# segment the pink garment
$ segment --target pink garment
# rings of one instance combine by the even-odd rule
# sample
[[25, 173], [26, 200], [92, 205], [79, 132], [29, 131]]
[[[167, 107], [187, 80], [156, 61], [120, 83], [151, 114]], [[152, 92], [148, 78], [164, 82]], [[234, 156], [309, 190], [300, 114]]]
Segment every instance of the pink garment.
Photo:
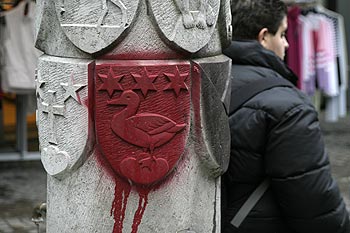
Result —
[[288, 48], [286, 60], [287, 64], [292, 70], [299, 78], [298, 83], [297, 85], [300, 90], [301, 87], [301, 82], [302, 82], [300, 77], [301, 75], [301, 60], [300, 62], [301, 54], [300, 56], [301, 50], [301, 37], [299, 16], [301, 11], [300, 7], [296, 6], [288, 8], [288, 23], [287, 38], [289, 45], [289, 50]]
[[307, 16], [299, 15], [301, 43], [300, 44], [300, 89], [305, 93], [309, 95], [314, 95], [316, 88], [316, 71], [315, 67], [316, 59], [315, 55], [316, 51], [315, 39], [316, 41], [315, 32], [315, 24], [310, 16]]
[[301, 24], [300, 28], [302, 40], [301, 46], [302, 50], [300, 59], [301, 63], [301, 73], [300, 77], [301, 81], [300, 89], [309, 95], [313, 95], [316, 89], [320, 89], [326, 96], [335, 96], [339, 94], [339, 90], [335, 46], [335, 31], [332, 23], [328, 18], [320, 14], [310, 13], [306, 16], [299, 15], [299, 19]]
[[318, 20], [317, 40], [316, 49], [316, 66], [317, 80], [319, 85], [319, 89], [321, 89], [325, 95], [330, 96], [337, 96], [339, 93], [338, 77], [337, 68], [335, 38], [335, 33], [334, 28], [332, 22], [328, 18], [320, 14], [316, 16]]

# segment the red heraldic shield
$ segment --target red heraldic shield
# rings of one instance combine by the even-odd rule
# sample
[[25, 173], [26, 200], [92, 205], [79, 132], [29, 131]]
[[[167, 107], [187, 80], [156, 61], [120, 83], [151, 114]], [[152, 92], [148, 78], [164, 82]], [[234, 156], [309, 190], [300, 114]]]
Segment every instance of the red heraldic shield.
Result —
[[190, 119], [190, 63], [177, 61], [117, 61], [108, 63], [97, 63], [95, 71], [95, 122], [98, 146], [102, 153], [113, 169], [118, 175], [127, 179], [135, 184], [146, 185], [152, 185], [162, 180], [175, 168], [183, 153], [189, 135]]

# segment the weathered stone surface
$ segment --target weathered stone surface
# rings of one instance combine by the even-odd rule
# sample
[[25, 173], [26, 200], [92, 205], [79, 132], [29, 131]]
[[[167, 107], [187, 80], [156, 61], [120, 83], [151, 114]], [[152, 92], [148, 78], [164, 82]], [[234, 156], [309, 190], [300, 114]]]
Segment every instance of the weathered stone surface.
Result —
[[92, 119], [88, 111], [89, 104], [88, 97], [88, 70], [92, 68], [90, 60], [60, 58], [43, 55], [39, 60], [37, 79], [37, 103], [38, 109], [37, 120], [39, 133], [40, 147], [42, 154], [42, 161], [45, 168], [50, 175], [60, 178], [68, 175], [68, 171], [73, 171], [81, 165], [89, 155], [93, 145], [94, 137]]
[[36, 39], [35, 46], [46, 54], [55, 56], [66, 57], [85, 58], [89, 58], [90, 55], [80, 50], [67, 38], [59, 24], [54, 4], [56, 0], [36, 0], [36, 24], [35, 28], [36, 30], [35, 37]]
[[222, 53], [222, 49], [228, 47], [232, 40], [232, 32], [231, 19], [230, 0], [221, 0], [220, 3], [220, 13], [218, 18], [218, 22], [212, 36], [207, 44], [201, 49], [197, 52], [192, 56], [198, 58], [203, 57], [207, 57], [221, 55]]
[[139, 4], [139, 0], [125, 1], [118, 0], [86, 1], [75, 1], [61, 0], [55, 2], [57, 17], [66, 36], [72, 41], [75, 46], [84, 51], [91, 54], [103, 50], [115, 42], [120, 36], [131, 24], [135, 17], [137, 8]]
[[[221, 49], [226, 46], [230, 41], [230, 9], [227, 5], [227, 0], [217, 1], [208, 1], [212, 8], [216, 10], [211, 13], [215, 14], [215, 24], [207, 26], [203, 29], [196, 27], [187, 29], [182, 24], [175, 31], [177, 36], [175, 41], [169, 40], [163, 33], [151, 13], [151, 7], [152, 3], [145, 1], [133, 1], [124, 4], [131, 4], [127, 13], [129, 16], [127, 18], [129, 24], [122, 30], [118, 25], [110, 30], [108, 25], [97, 27], [100, 18], [96, 11], [91, 15], [84, 15], [92, 25], [85, 29], [77, 23], [76, 29], [72, 26], [67, 26], [68, 19], [61, 19], [61, 5], [60, 1], [47, 0], [37, 0], [37, 7], [36, 34], [36, 47], [50, 55], [65, 57], [88, 58], [92, 56], [100, 56], [110, 59], [164, 59], [185, 58], [189, 56], [189, 52], [196, 52], [196, 57], [202, 57], [218, 55], [221, 53]], [[170, 7], [169, 9], [162, 9], [168, 13], [161, 17], [170, 16], [171, 11], [168, 10], [171, 8], [178, 18], [182, 18], [181, 14], [178, 9], [175, 2], [169, 0], [163, 4]], [[121, 17], [119, 8], [107, 1], [107, 6], [112, 6], [112, 10], [116, 15], [116, 21], [119, 22]], [[66, 0], [68, 7], [63, 14], [68, 15], [69, 10], [77, 3], [70, 3], [71, 1]], [[96, 8], [102, 8], [102, 1], [97, 3], [83, 3], [86, 4], [91, 4]], [[74, 13], [71, 21], [80, 21]], [[108, 16], [106, 19], [108, 24], [114, 16]], [[155, 6], [158, 13], [160, 14], [159, 6]], [[133, 11], [138, 3], [136, 12]], [[201, 39], [204, 34], [206, 39]], [[198, 7], [199, 3], [194, 4]], [[91, 41], [87, 40], [91, 37]], [[119, 34], [116, 38], [116, 33]]]
[[132, 27], [125, 36], [125, 38], [113, 48], [102, 56], [106, 58], [117, 59], [133, 59], [137, 60], [142, 59], [156, 59], [154, 60], [164, 59], [185, 58], [188, 54], [183, 54], [173, 48], [168, 46], [165, 41], [160, 38], [158, 31], [152, 20], [152, 17], [149, 15], [148, 8], [146, 1], [140, 1], [137, 16]]
[[212, 57], [193, 60], [194, 66], [194, 73], [198, 73], [198, 77], [193, 77], [193, 82], [196, 87], [192, 96], [193, 109], [193, 131], [192, 135], [194, 139], [197, 153], [209, 169], [213, 176], [219, 176], [226, 170], [228, 165], [230, 152], [230, 133], [227, 115], [225, 109], [228, 109], [230, 102], [230, 82], [231, 60], [222, 54], [221, 56]]
[[222, 47], [225, 48], [229, 46], [232, 40], [232, 27], [231, 23], [232, 19], [231, 10], [231, 1], [229, 0], [221, 0], [221, 5], [219, 17], [219, 22], [220, 22], [218, 26], [220, 30], [221, 40]]
[[[159, 232], [179, 232], [186, 229], [196, 232], [220, 232], [219, 218], [220, 206], [220, 179], [215, 179], [206, 172], [206, 168], [196, 158], [194, 149], [191, 145], [180, 166], [169, 179], [156, 188], [152, 189], [145, 198], [136, 185], [131, 188], [130, 193], [124, 191], [120, 197], [117, 190], [126, 186], [125, 182], [117, 177], [115, 181], [96, 160], [96, 154], [90, 157], [80, 169], [69, 177], [61, 181], [51, 177], [48, 180], [48, 203], [49, 211], [47, 217], [47, 232], [75, 232], [79, 233], [92, 232], [136, 232], [140, 233]], [[119, 211], [125, 214], [124, 220], [120, 214], [120, 219], [115, 222], [121, 221], [123, 231], [113, 231], [114, 222], [112, 204], [116, 195], [125, 210], [119, 209]], [[137, 231], [131, 230], [138, 227]]]
[[215, 29], [220, 7], [220, 1], [216, 1], [200, 0], [196, 1], [182, 0], [150, 0], [149, 2], [151, 11], [158, 26], [165, 39], [172, 43], [173, 46], [177, 46], [189, 52], [193, 53], [198, 51], [208, 43]]
[[[78, 75], [68, 75], [79, 73], [75, 67], [80, 64], [81, 68], [80, 72], [90, 77], [86, 72], [90, 70], [96, 70], [94, 79], [99, 80], [100, 84], [89, 86], [101, 94], [105, 94], [112, 101], [122, 97], [122, 93], [128, 93], [127, 86], [136, 88], [133, 92], [138, 94], [147, 100], [148, 95], [155, 94], [155, 90], [148, 92], [137, 86], [128, 83], [139, 74], [135, 71], [121, 83], [121, 90], [108, 93], [108, 86], [103, 87], [103, 76], [98, 67], [93, 69], [89, 60], [68, 59], [69, 63], [63, 63], [64, 59], [45, 56], [40, 61], [40, 71], [38, 77], [39, 89], [44, 93], [38, 92], [38, 98], [42, 101], [39, 109], [39, 129], [42, 151], [42, 159], [44, 166], [51, 177], [48, 180], [48, 232], [57, 232], [58, 229], [64, 232], [168, 232], [186, 230], [197, 232], [219, 232], [220, 194], [220, 179], [216, 177], [225, 169], [224, 162], [226, 158], [221, 159], [213, 153], [225, 153], [226, 143], [216, 146], [213, 140], [217, 140], [220, 134], [227, 135], [222, 127], [223, 131], [212, 133], [208, 131], [199, 135], [203, 140], [199, 143], [193, 140], [194, 136], [187, 139], [186, 148], [176, 166], [167, 177], [154, 185], [143, 187], [131, 177], [116, 173], [115, 167], [109, 168], [115, 162], [106, 163], [106, 157], [101, 147], [108, 142], [100, 141], [97, 137], [97, 143], [94, 152], [86, 162], [84, 156], [80, 160], [85, 163], [77, 170], [71, 168], [73, 163], [67, 164], [71, 145], [78, 148], [79, 153], [89, 155], [89, 150], [82, 151], [86, 142], [90, 145], [95, 145], [88, 134], [83, 134], [83, 141], [77, 142], [82, 135], [77, 129], [63, 127], [68, 118], [73, 123], [86, 130], [85, 122], [90, 122], [84, 116], [86, 108], [79, 105], [79, 100], [85, 98], [87, 91], [84, 80]], [[154, 82], [155, 89], [174, 97], [183, 95], [190, 91], [198, 100], [191, 100], [195, 117], [191, 122], [192, 131], [201, 132], [208, 129], [195, 121], [200, 117], [204, 119], [202, 123], [207, 123], [202, 111], [203, 106], [212, 104], [222, 106], [214, 109], [216, 118], [221, 120], [224, 109], [221, 103], [221, 99], [227, 89], [226, 81], [223, 76], [229, 60], [223, 56], [195, 62], [203, 67], [201, 76], [189, 77], [189, 71], [184, 79], [192, 82], [191, 87], [185, 90], [185, 86], [178, 90], [173, 86], [169, 86], [170, 82], [171, 72], [176, 72], [173, 67], [179, 67], [182, 63], [178, 61], [167, 61], [170, 67], [168, 72], [160, 72], [154, 67], [159, 67], [161, 63], [155, 61], [138, 63], [134, 61], [122, 62], [124, 69], [129, 70], [127, 66], [138, 64], [137, 67], [147, 67], [146, 71], [150, 75], [157, 73], [158, 82]], [[55, 94], [54, 90], [59, 91], [52, 109], [53, 116], [58, 119], [51, 122], [42, 105], [47, 95]], [[210, 65], [214, 66], [221, 63], [220, 69], [223, 75], [218, 75], [213, 84], [204, 74]], [[216, 93], [213, 99], [204, 99], [203, 89]], [[65, 99], [67, 107], [72, 104], [70, 111], [63, 111], [61, 116], [57, 106], [64, 106]], [[122, 72], [121, 67], [115, 66], [113, 77], [121, 75], [115, 72]], [[49, 83], [42, 72], [56, 78]], [[116, 141], [118, 136], [114, 135], [109, 141]], [[113, 133], [111, 128], [105, 127], [104, 134], [109, 130]], [[121, 144], [113, 147], [122, 151]], [[215, 88], [220, 84], [224, 84], [225, 88]], [[204, 225], [202, 219], [211, 219]], [[158, 109], [165, 107], [174, 108], [163, 104]], [[72, 120], [73, 115], [79, 116], [78, 119]], [[95, 118], [100, 122], [104, 122], [110, 118], [103, 120]], [[173, 152], [164, 152], [167, 156]], [[98, 216], [104, 216], [102, 222]], [[184, 74], [183, 69], [178, 75]], [[74, 93], [80, 96], [76, 99]], [[114, 158], [118, 159], [118, 152]], [[71, 92], [67, 91], [71, 86]], [[48, 129], [54, 126], [54, 130]], [[135, 154], [139, 153], [134, 149]]]
[[83, 1], [61, 0], [40, 0], [38, 4], [37, 33], [36, 46], [48, 54], [40, 58], [37, 76], [38, 122], [42, 162], [48, 174], [48, 195], [47, 232], [112, 232], [116, 233], [183, 232], [193, 233], [220, 232], [220, 175], [227, 168], [229, 152], [229, 132], [225, 109], [229, 104], [229, 86], [230, 60], [221, 54], [222, 48], [227, 45], [230, 35], [228, 0], [164, 0], [137, 0], [129, 1], [115, 0]]
[[49, 175], [56, 177], [60, 177], [65, 175], [70, 167], [70, 162], [71, 158], [68, 153], [64, 151], [60, 151], [58, 147], [51, 145], [42, 149], [41, 157], [42, 163], [45, 169]]

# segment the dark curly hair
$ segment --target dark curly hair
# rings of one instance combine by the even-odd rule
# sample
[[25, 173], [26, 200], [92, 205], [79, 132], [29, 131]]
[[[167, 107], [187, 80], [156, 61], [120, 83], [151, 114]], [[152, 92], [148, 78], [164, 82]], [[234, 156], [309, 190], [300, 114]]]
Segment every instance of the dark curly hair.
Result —
[[232, 18], [233, 36], [232, 34], [233, 39], [257, 39], [259, 33], [262, 28], [267, 28], [269, 33], [275, 35], [283, 19], [287, 14], [287, 8], [284, 2], [280, 0], [232, 0], [231, 3]]

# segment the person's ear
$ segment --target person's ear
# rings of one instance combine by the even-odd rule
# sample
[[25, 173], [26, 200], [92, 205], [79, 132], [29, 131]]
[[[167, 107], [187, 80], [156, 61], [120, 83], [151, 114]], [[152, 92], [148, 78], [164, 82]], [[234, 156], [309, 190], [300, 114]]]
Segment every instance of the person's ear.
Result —
[[268, 34], [268, 29], [266, 28], [262, 28], [264, 29], [261, 29], [258, 35], [258, 40], [260, 44], [264, 47], [266, 46]]

